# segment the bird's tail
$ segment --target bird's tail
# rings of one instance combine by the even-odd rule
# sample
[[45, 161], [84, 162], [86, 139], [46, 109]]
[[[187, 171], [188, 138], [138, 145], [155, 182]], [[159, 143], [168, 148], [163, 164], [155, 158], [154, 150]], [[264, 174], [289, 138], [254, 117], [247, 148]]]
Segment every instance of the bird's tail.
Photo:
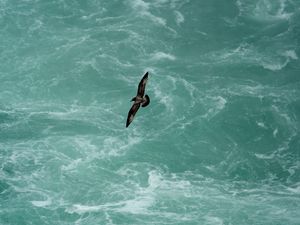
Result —
[[148, 95], [145, 95], [145, 101], [142, 103], [142, 107], [147, 107], [145, 106], [149, 105], [150, 101], [150, 99]]

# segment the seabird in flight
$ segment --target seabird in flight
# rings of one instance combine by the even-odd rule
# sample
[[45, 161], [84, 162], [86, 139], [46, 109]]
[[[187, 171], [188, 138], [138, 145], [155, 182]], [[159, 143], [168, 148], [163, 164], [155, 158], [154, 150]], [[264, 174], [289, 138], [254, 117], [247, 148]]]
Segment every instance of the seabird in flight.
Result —
[[137, 94], [136, 97], [132, 98], [131, 102], [132, 101], [134, 101], [134, 102], [130, 110], [129, 109], [126, 125], [127, 128], [131, 122], [132, 122], [136, 113], [140, 107], [140, 104], [142, 107], [146, 107], [150, 103], [150, 99], [148, 95], [146, 95], [144, 96], [145, 91], [145, 87], [148, 79], [148, 73], [147, 71], [141, 80], [138, 86]]

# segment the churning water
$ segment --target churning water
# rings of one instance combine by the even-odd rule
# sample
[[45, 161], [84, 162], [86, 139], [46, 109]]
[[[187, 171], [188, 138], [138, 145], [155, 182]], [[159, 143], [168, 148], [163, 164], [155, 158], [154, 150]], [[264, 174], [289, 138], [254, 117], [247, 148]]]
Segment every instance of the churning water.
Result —
[[[0, 0], [0, 225], [35, 225], [158, 224], [242, 225], [246, 224], [300, 225], [300, 0], [72, 0]], [[151, 98], [150, 106], [140, 109], [131, 125], [125, 129], [127, 113], [131, 106], [130, 100], [136, 93], [137, 85], [145, 71], [150, 71], [146, 92]]]

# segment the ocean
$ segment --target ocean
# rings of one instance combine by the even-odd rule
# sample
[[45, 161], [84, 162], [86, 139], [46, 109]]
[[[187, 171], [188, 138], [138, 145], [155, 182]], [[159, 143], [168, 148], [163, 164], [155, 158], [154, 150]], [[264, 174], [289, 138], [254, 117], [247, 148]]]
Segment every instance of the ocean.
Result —
[[[140, 225], [144, 224], [167, 225], [300, 225], [300, 0], [52, 0], [0, 0], [0, 225], [112, 225], [117, 224]], [[152, 102], [146, 107], [141, 107], [129, 127], [125, 127], [128, 112], [132, 104], [130, 100], [136, 95], [139, 82], [145, 72], [150, 72], [145, 92]]]

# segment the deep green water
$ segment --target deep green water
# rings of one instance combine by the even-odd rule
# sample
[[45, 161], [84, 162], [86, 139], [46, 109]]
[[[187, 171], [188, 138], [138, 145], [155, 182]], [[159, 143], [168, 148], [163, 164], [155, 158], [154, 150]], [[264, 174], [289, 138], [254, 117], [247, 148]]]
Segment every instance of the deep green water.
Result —
[[[0, 225], [74, 225], [126, 224], [133, 225], [151, 224], [216, 225], [300, 225], [300, 0], [74, 0], [0, 0]], [[150, 106], [140, 109], [129, 128], [125, 128], [126, 117], [131, 105], [130, 100], [136, 93], [137, 84], [145, 71], [150, 71], [146, 92], [151, 98]]]

